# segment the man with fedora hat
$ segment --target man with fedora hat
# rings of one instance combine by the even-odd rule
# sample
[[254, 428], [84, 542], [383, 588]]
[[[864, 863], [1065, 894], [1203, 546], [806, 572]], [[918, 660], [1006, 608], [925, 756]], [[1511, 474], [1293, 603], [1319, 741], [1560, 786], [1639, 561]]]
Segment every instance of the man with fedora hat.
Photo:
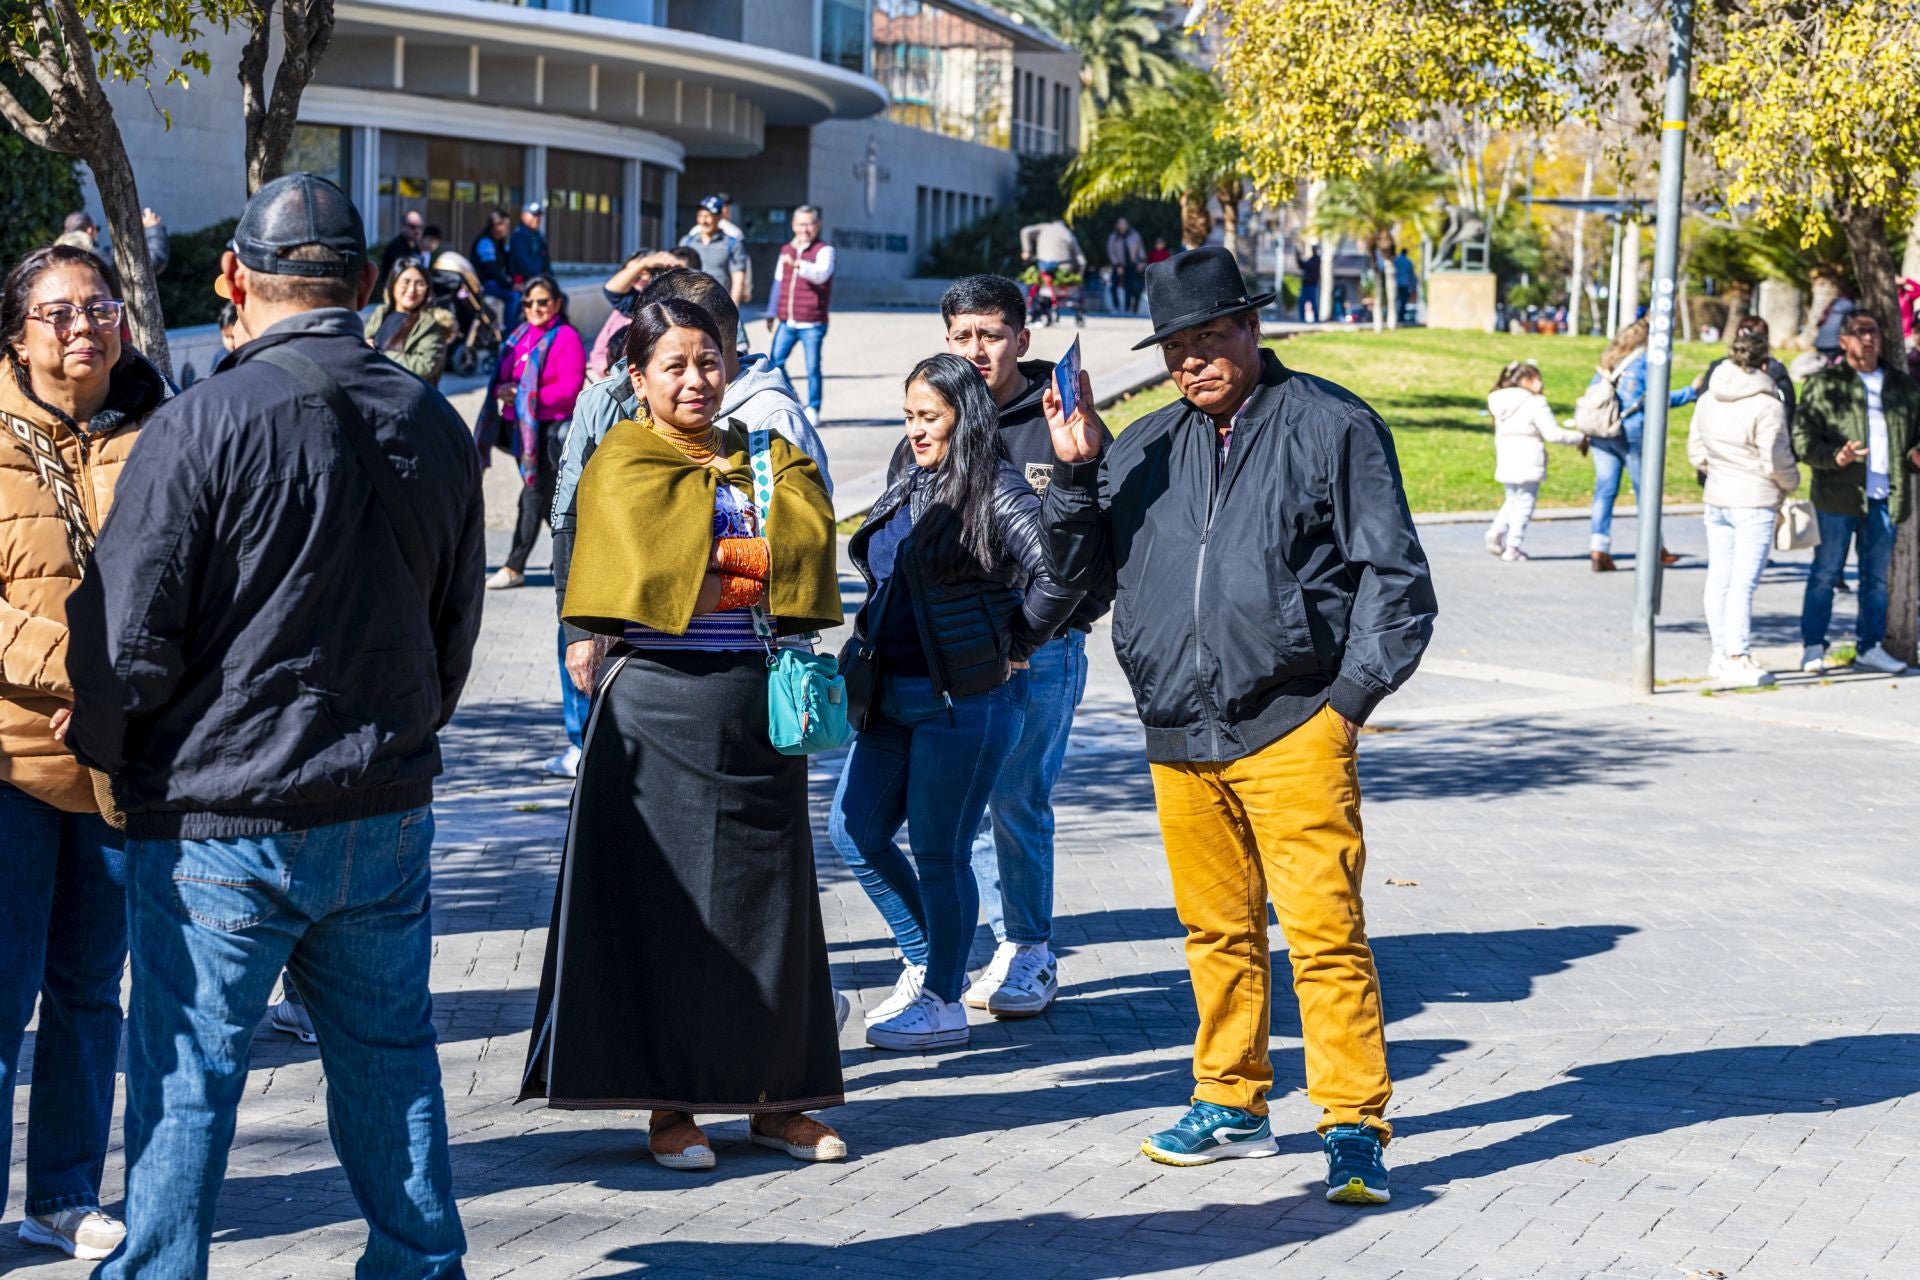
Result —
[[1364, 402], [1333, 383], [1288, 369], [1259, 343], [1258, 311], [1273, 295], [1248, 296], [1235, 258], [1216, 248], [1191, 251], [1147, 269], [1153, 333], [1135, 349], [1158, 344], [1182, 400], [1142, 418], [1105, 448], [1086, 375], [1071, 420], [1050, 386], [1044, 401], [1058, 459], [1043, 505], [1056, 566], [1068, 585], [1114, 601], [1113, 643], [1136, 696], [1199, 1016], [1191, 1108], [1177, 1124], [1145, 1139], [1143, 1153], [1175, 1166], [1275, 1153], [1265, 1098], [1270, 1088], [1268, 897], [1284, 931], [1301, 1012], [1308, 1098], [1320, 1106], [1329, 1200], [1377, 1204], [1390, 1198], [1382, 1151], [1391, 1134], [1384, 1114], [1390, 1095], [1379, 982], [1365, 931], [1360, 888], [1365, 861], [1355, 751], [1359, 729], [1379, 701], [1410, 677], [1431, 635], [1436, 603], [1386, 427]]
[[125, 1246], [98, 1273], [110, 1280], [179, 1280], [207, 1274], [210, 1238], [253, 1040], [282, 967], [297, 980], [320, 1040], [332, 1142], [369, 1231], [360, 1274], [419, 1280], [460, 1275], [464, 1239], [453, 1194], [428, 974], [433, 944], [429, 907], [433, 780], [442, 767], [438, 742], [467, 678], [481, 614], [484, 538], [478, 459], [462, 420], [434, 389], [367, 346], [358, 314], [376, 284], [361, 217], [338, 186], [302, 172], [265, 184], [246, 205], [221, 266], [226, 289], [251, 340], [148, 420], [161, 431], [135, 450], [86, 577], [69, 604], [73, 715], [68, 740], [78, 758], [109, 775], [126, 822], [132, 987], [128, 1037]]

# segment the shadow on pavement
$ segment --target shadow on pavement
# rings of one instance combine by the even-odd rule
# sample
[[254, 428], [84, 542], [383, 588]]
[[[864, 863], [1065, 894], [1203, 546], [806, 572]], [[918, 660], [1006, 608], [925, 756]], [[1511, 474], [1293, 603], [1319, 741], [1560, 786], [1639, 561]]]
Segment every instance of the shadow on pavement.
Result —
[[1650, 786], [1677, 757], [1700, 753], [1703, 743], [1682, 733], [1619, 723], [1588, 723], [1573, 734], [1565, 727], [1520, 718], [1461, 725], [1418, 726], [1371, 740], [1360, 755], [1361, 788], [1366, 802], [1441, 799], [1500, 799], [1560, 789], [1597, 786], [1633, 791]]

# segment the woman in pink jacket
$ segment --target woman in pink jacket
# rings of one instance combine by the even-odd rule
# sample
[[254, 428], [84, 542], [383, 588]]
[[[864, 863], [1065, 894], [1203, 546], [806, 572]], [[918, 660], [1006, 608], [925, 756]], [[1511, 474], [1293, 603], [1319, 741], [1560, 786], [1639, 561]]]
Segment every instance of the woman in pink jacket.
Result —
[[526, 282], [523, 293], [524, 321], [509, 338], [490, 392], [499, 412], [499, 442], [517, 461], [523, 481], [512, 545], [504, 565], [486, 582], [489, 589], [514, 589], [525, 584], [525, 565], [551, 509], [566, 429], [586, 377], [586, 349], [578, 332], [566, 321], [567, 297], [552, 277], [541, 275]]

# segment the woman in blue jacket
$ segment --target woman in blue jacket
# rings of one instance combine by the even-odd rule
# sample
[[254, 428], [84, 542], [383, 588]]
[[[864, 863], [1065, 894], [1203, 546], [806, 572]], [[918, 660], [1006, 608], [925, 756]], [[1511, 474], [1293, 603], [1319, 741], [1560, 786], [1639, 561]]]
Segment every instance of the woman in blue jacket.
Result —
[[[1612, 438], [1591, 437], [1589, 451], [1596, 471], [1591, 514], [1590, 558], [1594, 572], [1611, 572], [1617, 568], [1611, 553], [1611, 523], [1623, 473], [1630, 480], [1637, 503], [1641, 496], [1641, 448], [1647, 390], [1647, 350], [1649, 326], [1644, 317], [1620, 329], [1602, 355], [1593, 383], [1605, 377], [1613, 378], [1622, 421], [1622, 434]], [[1691, 401], [1690, 388], [1684, 386], [1670, 396], [1670, 405], [1683, 405]], [[1673, 564], [1680, 558], [1663, 547], [1660, 554], [1663, 564]]]

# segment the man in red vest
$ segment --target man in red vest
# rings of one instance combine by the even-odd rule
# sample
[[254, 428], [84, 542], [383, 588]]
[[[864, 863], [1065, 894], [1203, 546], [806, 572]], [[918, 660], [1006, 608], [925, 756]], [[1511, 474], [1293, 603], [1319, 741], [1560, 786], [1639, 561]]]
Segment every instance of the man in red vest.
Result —
[[773, 333], [770, 363], [784, 374], [786, 363], [796, 343], [804, 347], [807, 381], [807, 417], [818, 427], [822, 397], [821, 347], [828, 327], [832, 277], [835, 269], [835, 249], [820, 239], [821, 212], [812, 204], [797, 206], [791, 218], [792, 240], [781, 248], [772, 287], [766, 324]]

